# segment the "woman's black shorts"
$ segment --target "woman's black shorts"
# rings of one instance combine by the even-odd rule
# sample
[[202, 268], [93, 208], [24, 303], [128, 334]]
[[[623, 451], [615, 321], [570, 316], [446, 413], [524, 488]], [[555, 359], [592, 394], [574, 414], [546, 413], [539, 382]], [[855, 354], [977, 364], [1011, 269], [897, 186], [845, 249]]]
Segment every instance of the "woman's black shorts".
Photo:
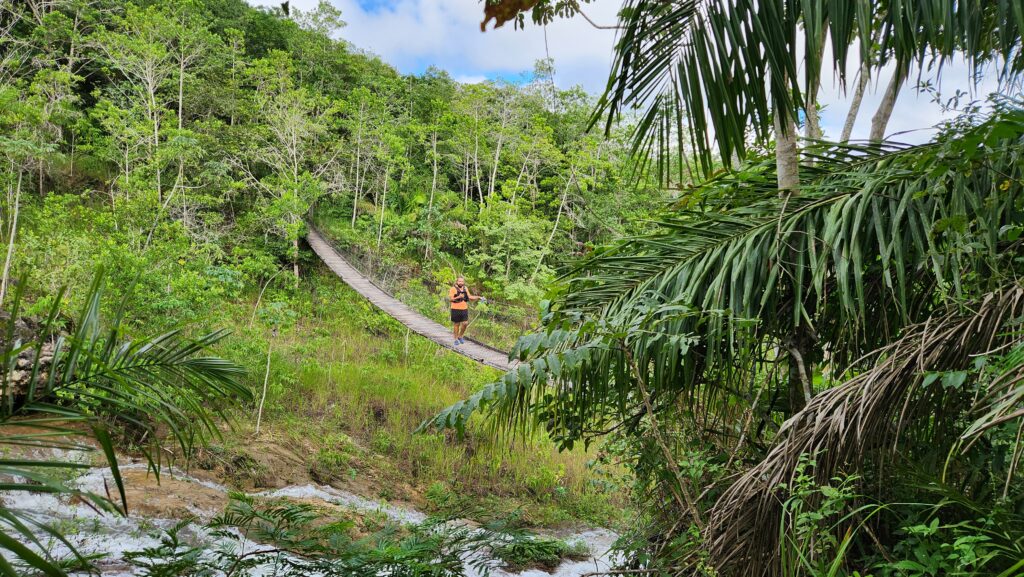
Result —
[[468, 321], [468, 309], [451, 309], [451, 321], [454, 323], [460, 323]]

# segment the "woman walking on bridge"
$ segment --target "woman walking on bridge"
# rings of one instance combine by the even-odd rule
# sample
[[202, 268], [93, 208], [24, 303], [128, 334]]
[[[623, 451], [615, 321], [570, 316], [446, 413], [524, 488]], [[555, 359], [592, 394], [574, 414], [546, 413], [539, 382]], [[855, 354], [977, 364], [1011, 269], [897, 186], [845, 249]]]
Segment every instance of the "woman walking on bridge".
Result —
[[449, 291], [448, 298], [450, 302], [450, 310], [451, 320], [453, 324], [453, 334], [455, 338], [454, 344], [457, 346], [465, 342], [464, 335], [468, 325], [468, 305], [469, 301], [483, 300], [485, 302], [487, 300], [482, 297], [471, 294], [466, 286], [464, 276], [457, 277], [455, 286], [451, 287]]

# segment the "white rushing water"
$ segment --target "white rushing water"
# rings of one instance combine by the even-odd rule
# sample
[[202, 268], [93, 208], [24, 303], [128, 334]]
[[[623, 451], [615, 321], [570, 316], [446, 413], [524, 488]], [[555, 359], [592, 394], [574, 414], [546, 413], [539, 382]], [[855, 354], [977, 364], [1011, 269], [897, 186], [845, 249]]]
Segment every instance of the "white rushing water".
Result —
[[[20, 512], [35, 521], [56, 527], [81, 554], [86, 556], [103, 555], [103, 560], [97, 563], [107, 577], [125, 577], [139, 575], [142, 570], [134, 570], [121, 560], [125, 553], [159, 546], [162, 533], [180, 523], [179, 519], [155, 519], [132, 514], [126, 517], [98, 511], [80, 501], [45, 493], [0, 492], [0, 500], [6, 508]], [[365, 513], [376, 512], [397, 523], [411, 525], [422, 523], [427, 519], [427, 515], [413, 509], [370, 500], [333, 487], [309, 484], [286, 487], [254, 494], [261, 497], [297, 499], [330, 503], [351, 510]], [[566, 561], [551, 573], [539, 570], [531, 570], [514, 574], [492, 567], [488, 575], [499, 577], [579, 577], [585, 574], [610, 569], [611, 563], [608, 551], [617, 536], [609, 531], [596, 529], [562, 537], [566, 542], [583, 542], [591, 552], [593, 557], [585, 561]], [[79, 489], [101, 495], [114, 490], [109, 468], [93, 468], [72, 482]], [[199, 524], [191, 523], [181, 529], [179, 535], [184, 543], [218, 545], [219, 540]], [[64, 543], [40, 530], [35, 533], [49, 554], [57, 558], [70, 556], [71, 551]], [[183, 482], [190, 483], [227, 495], [228, 489], [219, 484], [194, 478], [172, 468], [161, 474]], [[203, 510], [193, 502], [186, 507], [190, 513], [199, 517], [208, 517], [218, 511]], [[466, 559], [466, 573], [468, 577], [482, 577], [484, 572], [474, 568], [474, 559]], [[249, 572], [253, 577], [272, 574], [272, 566]], [[256, 546], [236, 533], [234, 540], [244, 547]], [[145, 469], [144, 463], [121, 466], [122, 471]]]
[[[612, 568], [612, 561], [609, 550], [617, 538], [615, 534], [609, 531], [601, 529], [595, 529], [567, 536], [564, 540], [570, 543], [583, 542], [591, 552], [591, 558], [583, 561], [565, 561], [551, 573], [537, 569], [529, 570], [519, 573], [512, 573], [499, 569], [491, 569], [488, 575], [492, 577], [578, 577], [591, 573], [606, 571]], [[467, 577], [483, 577], [483, 572], [475, 570], [471, 567], [467, 567]]]

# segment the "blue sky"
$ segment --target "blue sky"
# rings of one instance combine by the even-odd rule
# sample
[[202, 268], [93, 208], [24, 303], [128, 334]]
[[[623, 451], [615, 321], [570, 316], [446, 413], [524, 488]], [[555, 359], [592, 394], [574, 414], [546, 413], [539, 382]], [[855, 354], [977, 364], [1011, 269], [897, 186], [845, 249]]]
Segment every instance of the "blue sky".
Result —
[[[596, 94], [605, 84], [615, 36], [613, 31], [596, 29], [581, 18], [556, 21], [545, 29], [531, 25], [524, 30], [513, 30], [510, 23], [503, 28], [482, 33], [479, 27], [483, 12], [481, 0], [328, 0], [341, 10], [347, 25], [339, 35], [358, 47], [376, 54], [405, 73], [419, 73], [432, 65], [444, 70], [461, 82], [476, 82], [488, 79], [516, 79], [529, 72], [536, 60], [549, 56], [555, 60], [557, 84], [564, 87], [579, 85]], [[928, 95], [907, 87], [901, 93], [889, 127], [889, 133], [901, 133], [898, 139], [908, 142], [921, 142], [928, 138], [934, 125], [947, 117]], [[850, 98], [827, 79], [819, 100], [825, 105], [821, 120], [827, 136], [839, 136]], [[870, 86], [854, 131], [854, 138], [864, 138], [868, 134], [871, 118], [890, 75], [884, 70]], [[597, 0], [583, 8], [592, 21], [602, 25], [613, 25], [620, 2], [616, 0]], [[969, 89], [966, 66], [955, 64], [944, 71], [941, 88], [943, 95]], [[291, 5], [304, 10], [315, 8], [319, 0], [291, 0]], [[983, 94], [996, 88], [995, 78], [984, 78], [978, 93]], [[276, 5], [280, 3], [266, 0], [249, 0], [256, 4]]]

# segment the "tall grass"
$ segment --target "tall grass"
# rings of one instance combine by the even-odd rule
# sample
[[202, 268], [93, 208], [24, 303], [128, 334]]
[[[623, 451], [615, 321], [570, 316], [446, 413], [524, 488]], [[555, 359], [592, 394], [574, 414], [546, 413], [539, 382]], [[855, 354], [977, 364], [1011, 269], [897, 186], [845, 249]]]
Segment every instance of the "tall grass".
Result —
[[493, 508], [521, 509], [526, 523], [545, 525], [564, 523], [581, 518], [590, 523], [609, 523], [619, 519], [620, 507], [604, 490], [592, 484], [588, 463], [595, 455], [584, 451], [559, 452], [549, 440], [538, 438], [507, 444], [471, 434], [463, 440], [449, 434], [414, 434], [420, 422], [499, 376], [497, 372], [451, 352], [419, 336], [377, 310], [323, 268], [307, 279], [310, 290], [288, 305], [294, 309], [294, 323], [279, 330], [276, 338], [265, 324], [246, 325], [252, 311], [239, 304], [231, 316], [238, 320], [238, 336], [232, 344], [238, 356], [249, 356], [254, 367], [265, 363], [266, 341], [273, 338], [270, 381], [264, 427], [274, 434], [316, 446], [317, 455], [304, 455], [326, 467], [335, 467], [340, 478], [372, 474], [382, 484], [380, 497], [394, 496], [387, 484], [411, 486], [416, 495], [440, 487], [467, 503]]

